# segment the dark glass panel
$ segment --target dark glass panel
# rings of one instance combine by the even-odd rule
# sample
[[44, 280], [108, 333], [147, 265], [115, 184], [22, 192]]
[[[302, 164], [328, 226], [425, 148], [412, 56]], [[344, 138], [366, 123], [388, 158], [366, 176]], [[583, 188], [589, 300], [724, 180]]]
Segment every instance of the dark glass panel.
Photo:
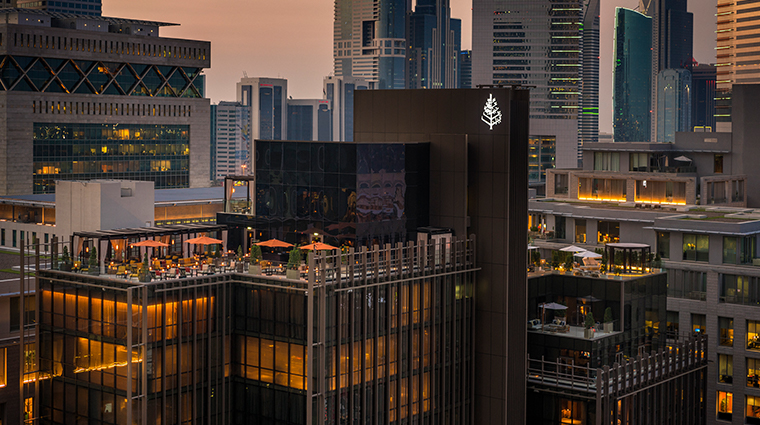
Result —
[[75, 65], [71, 62], [67, 62], [64, 66], [62, 70], [58, 73], [58, 77], [61, 81], [68, 92], [71, 92], [77, 84], [81, 79], [81, 75], [77, 71]]
[[8, 56], [5, 56], [0, 64], [0, 76], [6, 88], [10, 88], [13, 83], [14, 83], [20, 74], [20, 70], [19, 69]]

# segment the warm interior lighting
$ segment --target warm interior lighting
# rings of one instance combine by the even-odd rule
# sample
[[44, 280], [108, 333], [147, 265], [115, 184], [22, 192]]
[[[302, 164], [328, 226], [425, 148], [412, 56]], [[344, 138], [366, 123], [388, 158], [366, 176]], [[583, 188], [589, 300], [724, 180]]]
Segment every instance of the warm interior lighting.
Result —
[[598, 198], [582, 197], [577, 198], [580, 200], [591, 201], [595, 201], [614, 202], [627, 202], [627, 199], [623, 198]]

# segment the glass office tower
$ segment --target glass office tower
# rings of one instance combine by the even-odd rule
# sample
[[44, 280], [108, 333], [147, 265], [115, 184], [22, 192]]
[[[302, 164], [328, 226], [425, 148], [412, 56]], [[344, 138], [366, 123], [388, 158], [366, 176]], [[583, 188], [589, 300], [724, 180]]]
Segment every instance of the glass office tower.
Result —
[[658, 74], [657, 85], [658, 94], [657, 99], [657, 142], [670, 143], [675, 142], [675, 132], [691, 131], [691, 73], [684, 69], [667, 69]]
[[636, 11], [624, 8], [616, 8], [614, 55], [614, 90], [613, 94], [614, 112], [614, 135], [615, 141], [624, 142], [650, 142], [651, 114], [651, 71], [652, 53], [651, 49], [652, 35], [652, 19]]

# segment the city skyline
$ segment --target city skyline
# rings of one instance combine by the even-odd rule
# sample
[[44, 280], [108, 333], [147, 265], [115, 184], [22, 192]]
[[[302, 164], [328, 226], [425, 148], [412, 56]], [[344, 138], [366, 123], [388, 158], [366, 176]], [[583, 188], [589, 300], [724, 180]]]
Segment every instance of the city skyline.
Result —
[[[103, 5], [103, 15], [179, 23], [178, 27], [164, 28], [165, 36], [176, 38], [193, 38], [211, 41], [213, 52], [212, 68], [206, 70], [207, 80], [207, 96], [214, 102], [235, 100], [235, 85], [245, 72], [252, 77], [280, 77], [289, 79], [289, 92], [295, 98], [313, 98], [322, 96], [322, 79], [333, 71], [332, 41], [334, 0], [325, 0], [304, 3], [293, 0], [284, 0], [277, 2], [231, 0], [225, 3], [225, 9], [236, 10], [235, 14], [218, 13], [206, 2], [183, 2], [172, 0], [157, 3], [144, 0], [106, 0]], [[599, 131], [612, 133], [612, 58], [614, 15], [615, 7], [635, 8], [639, 0], [608, 0], [601, 3], [600, 120]], [[694, 56], [699, 63], [715, 63], [715, 32], [711, 31], [694, 31]], [[471, 48], [472, 22], [471, 0], [451, 0], [452, 17], [462, 19], [462, 49]], [[715, 28], [715, 3], [691, 0], [688, 10], [695, 14], [695, 28]], [[250, 54], [241, 53], [245, 46], [250, 46]], [[245, 28], [249, 36], [241, 37], [241, 28]], [[220, 16], [216, 19], [208, 19], [215, 14]]]

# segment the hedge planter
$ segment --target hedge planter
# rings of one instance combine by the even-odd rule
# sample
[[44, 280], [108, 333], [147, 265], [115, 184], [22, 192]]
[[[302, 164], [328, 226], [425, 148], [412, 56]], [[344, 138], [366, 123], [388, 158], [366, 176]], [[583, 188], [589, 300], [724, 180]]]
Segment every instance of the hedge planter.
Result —
[[251, 264], [248, 268], [248, 273], [252, 275], [260, 275], [261, 273], [261, 269], [260, 265], [256, 264], [256, 265]]
[[299, 270], [295, 269], [287, 269], [286, 272], [286, 277], [287, 279], [298, 280], [300, 279], [300, 274]]

